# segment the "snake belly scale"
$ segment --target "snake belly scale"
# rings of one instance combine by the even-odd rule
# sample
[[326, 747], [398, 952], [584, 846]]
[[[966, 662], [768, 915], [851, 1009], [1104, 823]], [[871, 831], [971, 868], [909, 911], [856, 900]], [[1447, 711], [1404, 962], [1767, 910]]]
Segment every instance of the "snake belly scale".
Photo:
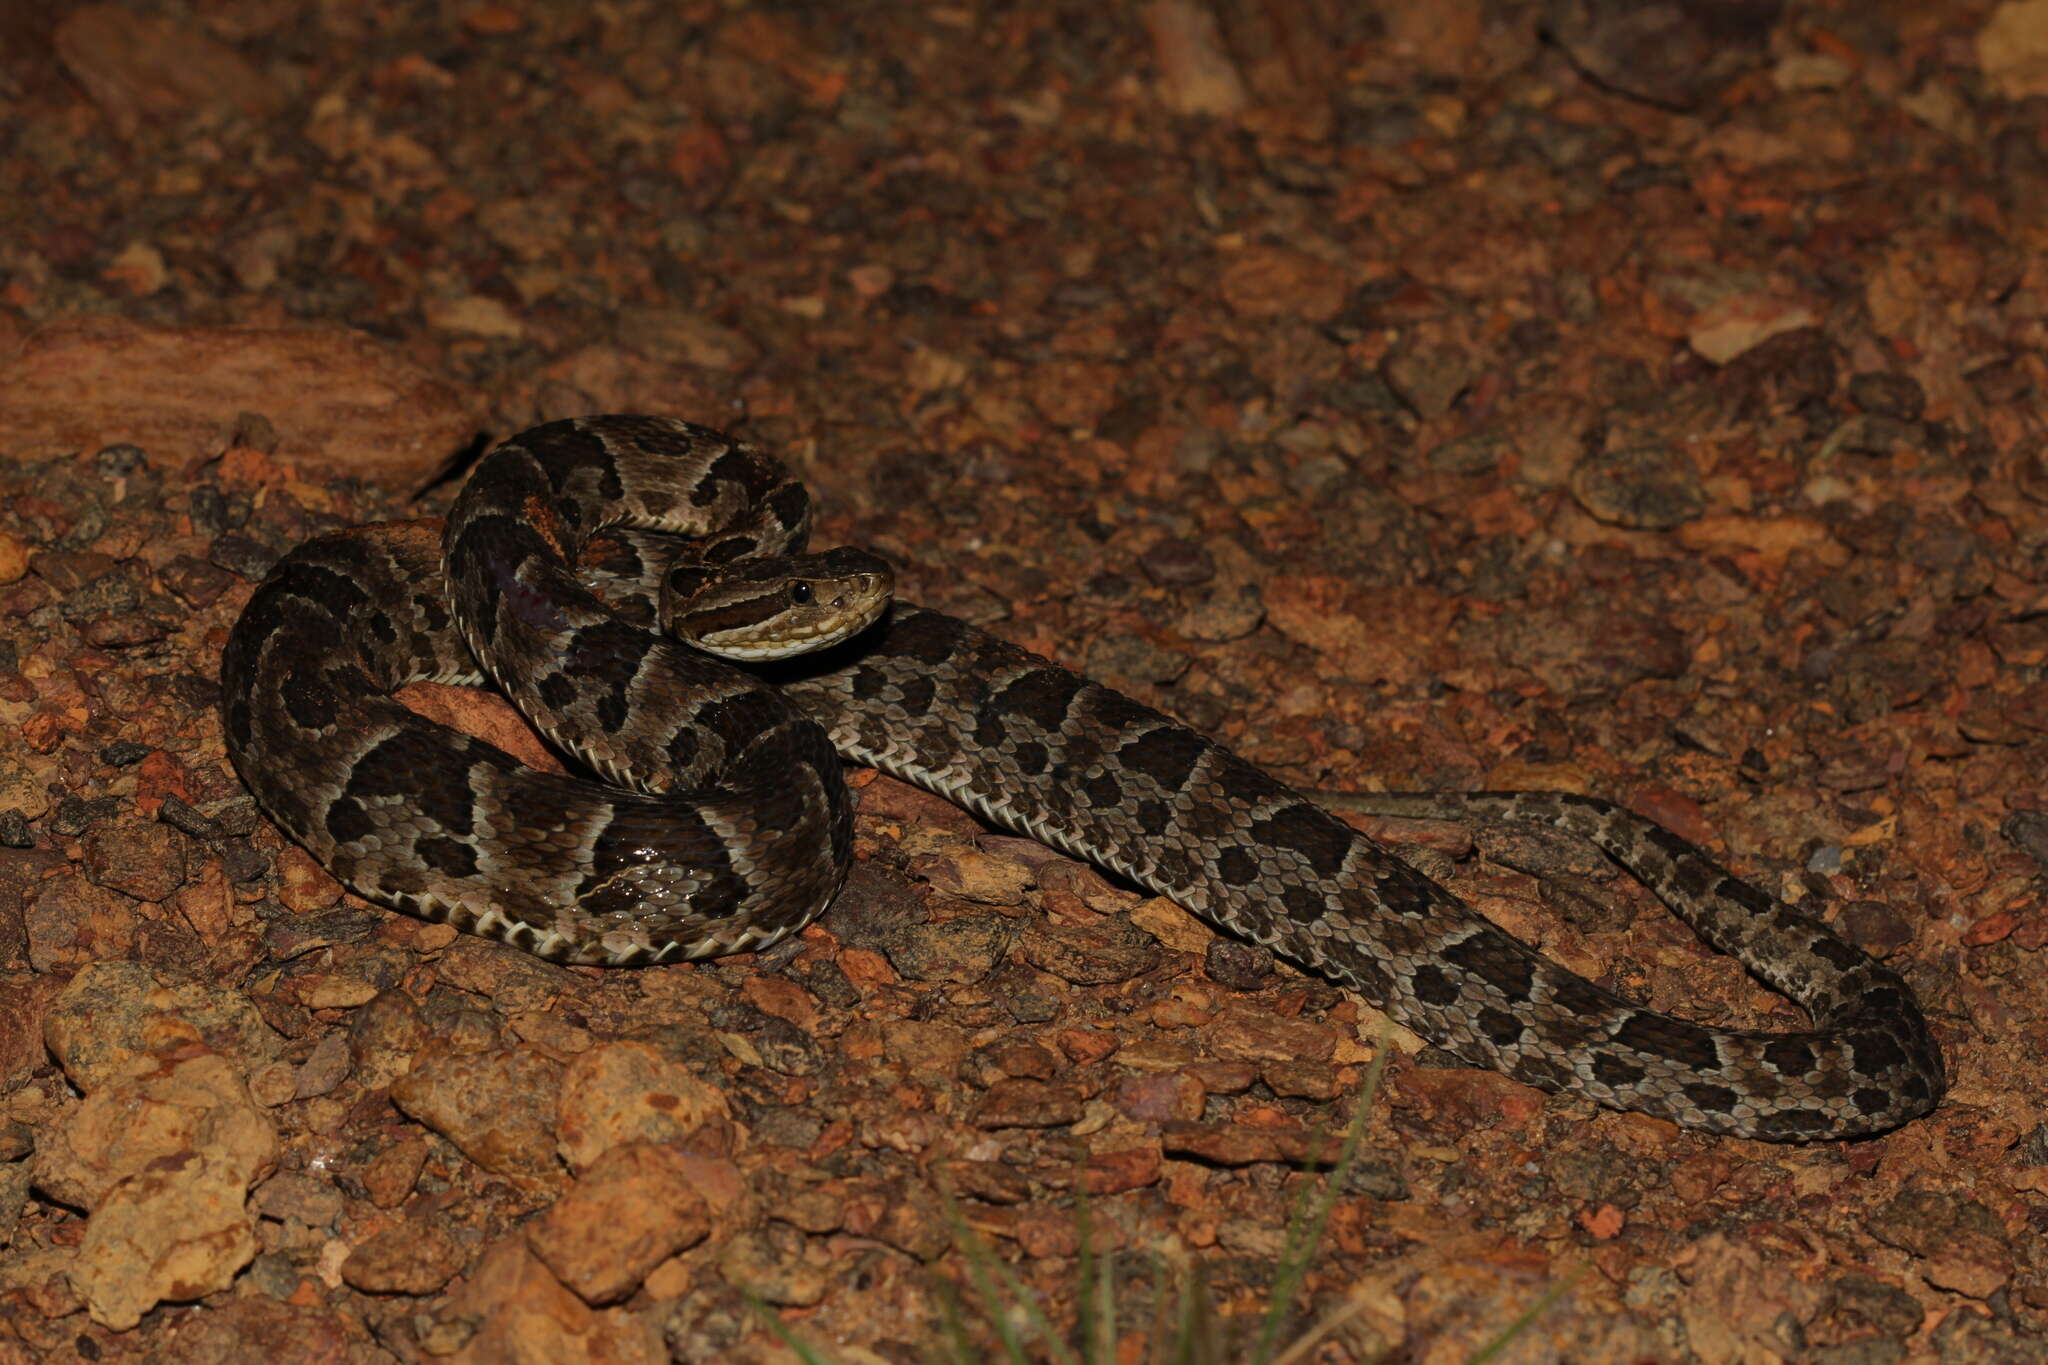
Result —
[[[361, 895], [565, 962], [648, 963], [764, 946], [809, 922], [838, 888], [850, 857], [851, 800], [837, 770], [841, 755], [928, 788], [1003, 826], [1105, 867], [1369, 999], [1395, 1019], [1474, 1065], [1705, 1131], [1777, 1140], [1839, 1138], [1886, 1130], [1931, 1109], [1947, 1084], [1939, 1047], [1906, 982], [1816, 921], [1729, 875], [1689, 843], [1604, 801], [1543, 794], [1477, 794], [1448, 801], [1577, 831], [1631, 870], [1710, 942], [1810, 1012], [1812, 1029], [1774, 1034], [1707, 1026], [1644, 1008], [1551, 963], [1340, 819], [1203, 736], [1122, 695], [950, 616], [901, 602], [848, 642], [743, 673], [619, 620], [569, 572], [579, 545], [603, 526], [704, 536], [718, 563], [801, 551], [810, 519], [802, 489], [766, 454], [705, 428], [655, 417], [596, 417], [551, 423], [514, 437], [481, 462], [451, 513], [442, 550], [433, 523], [397, 523], [317, 537], [281, 561], [236, 622], [221, 668], [229, 753], [271, 816]], [[406, 680], [472, 681], [492, 675], [547, 733], [605, 781], [541, 775], [488, 745], [418, 719], [385, 695]]]

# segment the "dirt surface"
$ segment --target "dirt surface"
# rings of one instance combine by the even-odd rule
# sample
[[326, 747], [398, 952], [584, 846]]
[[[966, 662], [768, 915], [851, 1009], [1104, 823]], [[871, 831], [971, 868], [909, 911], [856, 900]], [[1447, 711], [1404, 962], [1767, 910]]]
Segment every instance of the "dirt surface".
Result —
[[[850, 889], [789, 954], [635, 971], [559, 968], [358, 902], [260, 818], [222, 754], [213, 674], [227, 628], [270, 562], [321, 528], [442, 509], [464, 452], [544, 418], [607, 410], [669, 413], [740, 431], [786, 455], [823, 503], [823, 543], [864, 543], [896, 560], [907, 596], [952, 610], [1179, 715], [1302, 786], [1591, 790], [1649, 813], [1898, 965], [1935, 1018], [1955, 1084], [1938, 1112], [1882, 1139], [1791, 1148], [1709, 1138], [1537, 1092], [1401, 1039], [1288, 1330], [1353, 1311], [1297, 1359], [1460, 1362], [1576, 1269], [1569, 1291], [1497, 1360], [1868, 1364], [2046, 1359], [2048, 944], [2048, 468], [2039, 416], [2048, 328], [2048, 6], [1276, 0], [1138, 4], [224, 3], [0, 10], [0, 1075], [0, 1361], [788, 1360], [744, 1294], [847, 1362], [926, 1360], [963, 1220], [1072, 1324], [1084, 1188], [1098, 1249], [1118, 1248], [1123, 1361], [1153, 1336], [1149, 1260], [1197, 1268], [1225, 1319], [1263, 1307], [1312, 1134], [1348, 1120], [1380, 1027], [1371, 1007], [1082, 868], [869, 773]], [[1786, 1029], [1800, 1019], [1603, 866], [1478, 840], [1549, 886], [1479, 856], [1463, 831], [1382, 827], [1502, 922], [1585, 974], [1697, 1018]]]

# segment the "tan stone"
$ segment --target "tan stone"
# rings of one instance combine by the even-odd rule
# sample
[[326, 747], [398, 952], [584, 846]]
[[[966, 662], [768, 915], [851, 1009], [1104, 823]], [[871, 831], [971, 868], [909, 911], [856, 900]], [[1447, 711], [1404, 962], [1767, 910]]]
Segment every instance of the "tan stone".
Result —
[[275, 457], [289, 464], [359, 475], [408, 490], [426, 482], [477, 433], [481, 423], [472, 401], [365, 334], [338, 328], [149, 327], [118, 319], [94, 318], [57, 322], [28, 334], [16, 352], [0, 362], [8, 380], [0, 392], [0, 454], [31, 460], [128, 441], [173, 464], [221, 455], [242, 412], [261, 413], [280, 438]]

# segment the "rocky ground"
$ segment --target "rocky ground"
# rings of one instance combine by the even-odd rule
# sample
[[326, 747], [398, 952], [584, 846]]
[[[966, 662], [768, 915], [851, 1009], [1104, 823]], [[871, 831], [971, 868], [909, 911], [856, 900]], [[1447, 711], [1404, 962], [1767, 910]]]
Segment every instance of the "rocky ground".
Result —
[[[1179, 715], [1305, 787], [1563, 787], [1625, 800], [1884, 955], [1914, 983], [1949, 1053], [1954, 1088], [1937, 1113], [1880, 1139], [1789, 1148], [1697, 1136], [1459, 1068], [1402, 1035], [1288, 1331], [1348, 1313], [1295, 1359], [1462, 1362], [1556, 1284], [1570, 1288], [1496, 1360], [1867, 1364], [2042, 1360], [2047, 1212], [2048, 474], [2039, 397], [2048, 378], [2048, 6], [1441, 0], [782, 6], [735, 3], [135, 3], [0, 9], [0, 1259], [0, 1361], [789, 1360], [745, 1294], [842, 1362], [924, 1360], [969, 1228], [1071, 1325], [1084, 1191], [1096, 1250], [1117, 1249], [1122, 1361], [1155, 1339], [1152, 1263], [1197, 1270], [1226, 1322], [1263, 1307], [1314, 1135], [1347, 1122], [1381, 1030], [1372, 1006], [895, 781], [861, 773], [860, 863], [842, 900], [786, 954], [636, 971], [560, 968], [356, 901], [260, 817], [222, 754], [214, 672], [226, 630], [271, 561], [321, 528], [443, 508], [462, 453], [546, 417], [610, 410], [671, 413], [739, 431], [784, 453], [819, 495], [824, 535], [893, 557], [908, 596], [958, 612]], [[1786, 1029], [1800, 1019], [1599, 862], [1443, 825], [1374, 826], [1555, 959], [1701, 1019]]]

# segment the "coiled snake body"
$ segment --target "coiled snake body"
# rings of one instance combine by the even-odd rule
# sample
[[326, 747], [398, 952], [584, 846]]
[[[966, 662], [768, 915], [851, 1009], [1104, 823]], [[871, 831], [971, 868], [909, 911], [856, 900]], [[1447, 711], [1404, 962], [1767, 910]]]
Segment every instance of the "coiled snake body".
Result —
[[[809, 922], [837, 890], [850, 857], [850, 805], [837, 756], [881, 768], [1138, 883], [1367, 997], [1393, 1017], [1464, 1059], [1532, 1083], [1716, 1132], [1783, 1140], [1854, 1136], [1892, 1127], [1930, 1109], [1946, 1085], [1940, 1052], [1905, 982], [1818, 923], [1727, 874], [1687, 842], [1608, 803], [1568, 796], [1481, 793], [1455, 802], [1575, 830], [1630, 868], [1715, 946], [1811, 1012], [1813, 1031], [1772, 1034], [1708, 1027], [1642, 1008], [1547, 961], [1359, 832], [1225, 749], [1150, 709], [956, 619], [900, 602], [851, 642], [773, 666], [774, 687], [616, 619], [570, 572], [582, 543], [606, 524], [708, 536], [699, 558], [719, 565], [802, 549], [809, 504], [772, 458], [710, 430], [658, 418], [600, 417], [547, 424], [512, 439], [482, 462], [450, 515], [444, 556], [431, 523], [401, 523], [321, 536], [285, 557], [232, 630], [222, 667], [224, 725], [234, 762], [272, 816], [360, 894], [567, 962], [647, 963], [764, 946]], [[472, 651], [543, 729], [614, 785], [536, 773], [489, 745], [418, 719], [385, 695], [408, 679], [476, 680]]]

